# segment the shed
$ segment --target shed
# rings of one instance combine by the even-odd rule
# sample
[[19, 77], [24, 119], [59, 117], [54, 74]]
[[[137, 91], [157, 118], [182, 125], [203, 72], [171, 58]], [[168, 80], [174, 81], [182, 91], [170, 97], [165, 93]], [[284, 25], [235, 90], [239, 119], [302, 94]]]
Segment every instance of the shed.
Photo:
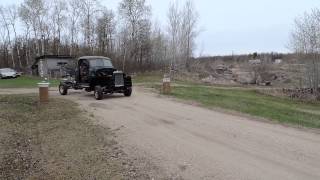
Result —
[[275, 59], [274, 62], [274, 64], [280, 64], [284, 61], [281, 59]]
[[254, 60], [250, 60], [248, 61], [250, 65], [258, 65], [262, 64], [262, 61], [260, 59], [256, 59]]
[[[45, 77], [55, 78], [59, 77], [64, 76], [64, 73], [63, 68], [67, 66], [71, 66], [74, 65], [75, 61], [75, 60], [72, 56], [52, 55], [44, 55], [36, 58], [35, 61], [32, 66], [32, 74], [37, 76], [41, 76], [42, 75]], [[42, 69], [41, 71], [41, 67], [42, 65]]]

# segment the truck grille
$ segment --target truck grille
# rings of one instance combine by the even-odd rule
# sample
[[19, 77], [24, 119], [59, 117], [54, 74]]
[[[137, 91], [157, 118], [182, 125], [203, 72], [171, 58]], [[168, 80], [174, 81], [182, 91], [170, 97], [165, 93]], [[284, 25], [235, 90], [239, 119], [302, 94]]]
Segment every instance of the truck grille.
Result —
[[115, 87], [123, 87], [124, 86], [124, 82], [123, 73], [121, 72], [114, 72], [115, 83]]

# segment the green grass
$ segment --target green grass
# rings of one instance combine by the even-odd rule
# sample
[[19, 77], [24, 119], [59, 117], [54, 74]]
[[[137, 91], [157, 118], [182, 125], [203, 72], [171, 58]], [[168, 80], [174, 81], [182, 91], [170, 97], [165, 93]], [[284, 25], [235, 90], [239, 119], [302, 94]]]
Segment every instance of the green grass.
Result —
[[320, 103], [295, 101], [287, 98], [282, 98], [269, 96], [261, 94], [253, 90], [227, 89], [220, 88], [218, 89], [210, 87], [203, 87], [199, 86], [197, 87], [177, 87], [173, 88], [172, 96], [186, 100], [196, 101], [207, 107], [216, 107], [239, 112], [276, 121], [282, 123], [314, 128], [320, 128]]
[[138, 84], [145, 84], [143, 85], [147, 84], [160, 83], [162, 80], [162, 76], [159, 74], [145, 74], [143, 75], [138, 75], [134, 77], [133, 78], [133, 83]]
[[[265, 95], [260, 93], [255, 90], [247, 88], [232, 88], [208, 86], [187, 82], [179, 81], [172, 84], [173, 88], [171, 96], [181, 99], [191, 101], [195, 101], [208, 108], [220, 108], [238, 112], [258, 117], [285, 124], [290, 124], [305, 127], [320, 128], [320, 102], [304, 102], [283, 97], [282, 98]], [[138, 77], [140, 84], [144, 81], [147, 86], [158, 89], [161, 89], [161, 78], [157, 78], [157, 76], [143, 77]]]
[[[37, 87], [37, 83], [41, 82], [42, 80], [41, 78], [28, 76], [24, 76], [14, 79], [0, 79], [0, 88], [35, 88]], [[58, 80], [50, 80], [50, 85], [51, 87], [58, 86], [59, 82]]]

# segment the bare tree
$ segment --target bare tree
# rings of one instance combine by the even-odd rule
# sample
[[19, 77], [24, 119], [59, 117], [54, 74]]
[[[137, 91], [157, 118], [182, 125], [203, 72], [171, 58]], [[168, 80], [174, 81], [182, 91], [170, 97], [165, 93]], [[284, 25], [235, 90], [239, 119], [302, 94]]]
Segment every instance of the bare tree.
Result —
[[154, 24], [152, 35], [152, 57], [151, 57], [153, 65], [155, 66], [154, 68], [158, 67], [163, 68], [164, 68], [169, 65], [168, 58], [168, 40], [165, 34], [160, 27], [160, 26], [156, 21]]
[[130, 48], [126, 51], [126, 55], [130, 52], [128, 58], [133, 59], [133, 68], [136, 69], [143, 66], [145, 61], [148, 59], [149, 52], [151, 51], [149, 43], [150, 42], [151, 24], [150, 20], [151, 14], [151, 8], [147, 5], [145, 0], [121, 0], [119, 7], [119, 14], [123, 22], [122, 28], [129, 28], [130, 40], [126, 47]]
[[81, 7], [78, 1], [79, 0], [70, 0], [69, 3], [69, 11], [68, 15], [69, 27], [69, 32], [71, 40], [70, 51], [70, 55], [74, 55], [76, 53], [74, 52], [75, 44], [79, 42], [76, 40], [78, 37], [78, 25], [81, 11]]
[[97, 13], [99, 11], [98, 6], [98, 1], [96, 0], [80, 0], [79, 2], [81, 6], [82, 18], [82, 22], [84, 27], [83, 29], [83, 33], [85, 46], [90, 48], [90, 52], [93, 53], [94, 43], [94, 37], [93, 39], [95, 28], [94, 19], [95, 13]]
[[[2, 52], [1, 55], [1, 61], [0, 65], [5, 66], [9, 66], [8, 51], [8, 46], [7, 35], [7, 31], [4, 25], [3, 24], [3, 23], [0, 19], [0, 32], [1, 52]], [[2, 8], [1, 5], [0, 8]]]
[[[21, 47], [24, 51], [25, 63], [27, 68], [29, 67], [30, 63], [31, 56], [30, 43], [30, 26], [27, 24], [24, 31], [24, 34], [22, 35], [23, 39], [21, 42]], [[22, 56], [20, 53], [20, 58], [22, 58]]]
[[291, 36], [291, 41], [290, 45], [292, 49], [298, 53], [312, 54], [320, 52], [320, 10], [318, 9], [314, 9], [309, 13], [305, 13], [302, 17], [296, 18], [295, 23], [295, 28], [292, 33]]
[[5, 46], [6, 50], [7, 51], [9, 47], [9, 51], [11, 55], [11, 59], [13, 68], [17, 67], [16, 66], [14, 58], [13, 50], [13, 46], [11, 38], [11, 31], [10, 24], [10, 20], [8, 16], [8, 9], [4, 8], [5, 7], [0, 7], [0, 12], [2, 23], [2, 24], [5, 28], [7, 33], [6, 35], [7, 41], [9, 43], [4, 43], [8, 46]]
[[146, 4], [145, 0], [122, 0], [122, 2], [120, 2], [119, 9], [119, 15], [130, 24], [131, 28], [131, 39], [135, 39], [137, 34], [138, 28], [138, 24], [141, 19], [141, 18], [145, 18], [146, 16], [150, 15], [150, 7], [146, 5]]
[[27, 67], [29, 66], [29, 62], [31, 57], [31, 36], [30, 38], [31, 34], [32, 22], [31, 17], [28, 16], [31, 15], [24, 10], [25, 9], [20, 8], [19, 11], [19, 16], [21, 21], [22, 19], [23, 25], [24, 37], [24, 41], [23, 45], [22, 45], [25, 50], [25, 58]]
[[128, 51], [130, 49], [129, 44], [130, 40], [128, 28], [122, 27], [120, 31], [119, 33], [118, 31], [117, 39], [118, 43], [117, 53], [120, 58], [119, 58], [121, 62], [120, 61], [120, 66], [121, 66], [123, 71], [127, 70], [126, 69], [126, 63]]
[[106, 53], [110, 55], [111, 53], [112, 55], [114, 44], [113, 46], [114, 40], [114, 36], [116, 28], [115, 17], [114, 11], [106, 9], [102, 11], [102, 15], [97, 20], [97, 26], [96, 30], [97, 38], [99, 53], [101, 53], [103, 55]]
[[171, 58], [170, 67], [170, 75], [174, 75], [172, 73], [172, 71], [175, 71], [176, 67], [177, 60], [178, 54], [179, 40], [179, 32], [181, 25], [181, 14], [179, 10], [178, 4], [175, 2], [170, 5], [167, 17], [168, 17], [168, 32], [170, 39]]
[[[22, 64], [20, 54], [20, 46], [17, 40], [18, 40], [17, 31], [17, 23], [19, 16], [18, 10], [16, 6], [14, 5], [12, 5], [7, 8], [7, 11], [9, 23], [13, 32], [14, 36], [14, 45], [17, 52], [17, 54], [19, 66], [20, 70], [22, 68]], [[14, 49], [13, 47], [12, 49]]]
[[45, 30], [45, 18], [47, 17], [47, 13], [48, 11], [44, 0], [26, 0], [21, 4], [20, 11], [20, 16], [23, 22], [30, 22], [34, 36], [36, 47], [37, 54], [40, 55], [41, 53], [41, 41], [38, 41], [44, 36]]
[[66, 19], [67, 4], [66, 3], [64, 0], [54, 0], [53, 3], [51, 15], [50, 14], [52, 21], [53, 41], [53, 44], [54, 54], [60, 54], [61, 39], [61, 35]]
[[313, 9], [310, 13], [306, 13], [300, 17], [295, 20], [295, 28], [291, 35], [291, 40], [290, 45], [293, 50], [301, 57], [307, 61], [303, 62], [306, 64], [305, 73], [304, 72], [305, 85], [314, 90], [314, 91], [319, 93], [320, 75], [319, 71], [320, 69], [320, 55], [319, 57], [320, 51], [320, 9]]
[[184, 58], [186, 62], [185, 64], [188, 71], [190, 71], [190, 59], [193, 55], [193, 51], [195, 47], [195, 38], [196, 38], [198, 34], [197, 25], [199, 16], [194, 5], [193, 0], [188, 0], [185, 4], [182, 10], [181, 15], [182, 13], [181, 33], [181, 52], [183, 52], [183, 58]]

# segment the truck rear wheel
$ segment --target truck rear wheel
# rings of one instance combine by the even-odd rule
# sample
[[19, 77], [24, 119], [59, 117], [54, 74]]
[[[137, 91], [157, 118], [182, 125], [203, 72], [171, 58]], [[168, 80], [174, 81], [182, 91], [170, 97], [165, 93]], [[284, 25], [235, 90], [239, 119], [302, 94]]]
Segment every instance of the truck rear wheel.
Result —
[[103, 91], [101, 86], [96, 86], [94, 91], [94, 95], [96, 100], [102, 100], [103, 98]]
[[68, 87], [66, 85], [62, 84], [60, 84], [59, 87], [59, 93], [64, 96], [65, 95], [69, 94], [68, 93]]

